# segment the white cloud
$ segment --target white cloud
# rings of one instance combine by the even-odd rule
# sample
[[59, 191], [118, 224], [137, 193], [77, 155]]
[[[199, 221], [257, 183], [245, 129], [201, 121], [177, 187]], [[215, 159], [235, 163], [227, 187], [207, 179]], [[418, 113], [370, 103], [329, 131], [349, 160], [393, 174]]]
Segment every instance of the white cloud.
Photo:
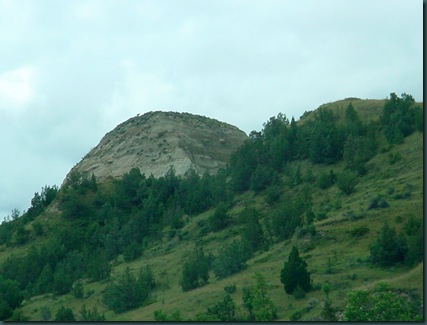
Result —
[[30, 66], [26, 66], [0, 73], [0, 110], [7, 110], [20, 108], [31, 103], [36, 97], [35, 85], [36, 69]]

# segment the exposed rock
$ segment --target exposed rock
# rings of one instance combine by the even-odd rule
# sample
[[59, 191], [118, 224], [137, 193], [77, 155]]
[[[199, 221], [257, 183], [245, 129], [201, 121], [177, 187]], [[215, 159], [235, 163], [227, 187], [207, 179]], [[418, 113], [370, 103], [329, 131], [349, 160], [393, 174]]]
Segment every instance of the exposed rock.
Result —
[[231, 154], [247, 139], [247, 135], [236, 127], [210, 118], [186, 113], [165, 112], [157, 111], [134, 117], [119, 125], [103, 137], [99, 144], [86, 155], [70, 172], [67, 176], [73, 171], [84, 173], [94, 174], [98, 181], [111, 177], [115, 178], [119, 177], [134, 167], [138, 167], [147, 177], [151, 174], [155, 177], [163, 176], [173, 165], [177, 175], [183, 175], [188, 169], [192, 168], [201, 175], [206, 171], [211, 174], [215, 173], [221, 168], [225, 166]]

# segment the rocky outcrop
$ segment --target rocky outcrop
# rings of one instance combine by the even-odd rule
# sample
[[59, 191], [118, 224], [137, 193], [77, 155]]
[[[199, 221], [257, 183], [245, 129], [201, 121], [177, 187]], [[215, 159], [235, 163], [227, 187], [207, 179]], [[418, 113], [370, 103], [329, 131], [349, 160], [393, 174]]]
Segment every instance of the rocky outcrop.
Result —
[[105, 135], [97, 146], [88, 153], [70, 172], [67, 176], [74, 170], [83, 173], [94, 174], [98, 181], [111, 177], [115, 178], [119, 177], [134, 167], [138, 167], [147, 177], [151, 174], [155, 177], [163, 176], [173, 165], [177, 175], [183, 175], [188, 169], [192, 168], [201, 175], [205, 172], [213, 174], [226, 165], [231, 154], [247, 139], [247, 135], [236, 127], [210, 118], [187, 113], [165, 112], [157, 111], [134, 117], [119, 125], [113, 130]]

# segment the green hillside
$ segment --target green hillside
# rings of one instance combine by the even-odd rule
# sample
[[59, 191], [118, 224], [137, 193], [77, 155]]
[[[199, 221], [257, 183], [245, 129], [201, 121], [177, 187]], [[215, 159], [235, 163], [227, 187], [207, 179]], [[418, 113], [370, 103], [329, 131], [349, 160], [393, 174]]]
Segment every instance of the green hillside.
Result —
[[[227, 168], [216, 176], [200, 175], [190, 171], [184, 177], [177, 177], [172, 169], [163, 177], [157, 179], [143, 175], [135, 168], [121, 179], [98, 182], [93, 177], [76, 173], [63, 188], [46, 187], [31, 201], [31, 206], [22, 216], [16, 215], [0, 226], [0, 319], [21, 320], [108, 320], [116, 321], [157, 320], [361, 320], [423, 320], [423, 118], [422, 103], [415, 103], [410, 95], [391, 95], [389, 100], [363, 100], [352, 98], [320, 106], [317, 110], [305, 113], [299, 121], [290, 121], [282, 114], [267, 121], [261, 131], [251, 133], [249, 140], [234, 153]], [[303, 281], [290, 294], [285, 291], [281, 274], [294, 246], [305, 263], [311, 281], [305, 291]], [[301, 267], [293, 281], [300, 281]], [[294, 284], [286, 274], [285, 282]]]

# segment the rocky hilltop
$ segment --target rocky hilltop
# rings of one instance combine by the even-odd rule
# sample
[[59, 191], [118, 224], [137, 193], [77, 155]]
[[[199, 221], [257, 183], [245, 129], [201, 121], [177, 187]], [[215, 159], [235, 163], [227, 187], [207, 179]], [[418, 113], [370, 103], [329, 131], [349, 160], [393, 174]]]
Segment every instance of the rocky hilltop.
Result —
[[155, 177], [163, 176], [173, 165], [177, 175], [183, 175], [190, 167], [200, 174], [207, 172], [211, 174], [216, 173], [218, 169], [225, 166], [231, 154], [247, 139], [247, 135], [237, 127], [206, 117], [184, 113], [155, 111], [134, 117], [122, 123], [103, 137], [99, 144], [88, 153], [70, 172], [77, 171], [83, 173], [94, 174], [99, 181], [111, 177], [115, 178], [119, 177], [134, 167], [138, 167], [147, 177], [151, 174]]

